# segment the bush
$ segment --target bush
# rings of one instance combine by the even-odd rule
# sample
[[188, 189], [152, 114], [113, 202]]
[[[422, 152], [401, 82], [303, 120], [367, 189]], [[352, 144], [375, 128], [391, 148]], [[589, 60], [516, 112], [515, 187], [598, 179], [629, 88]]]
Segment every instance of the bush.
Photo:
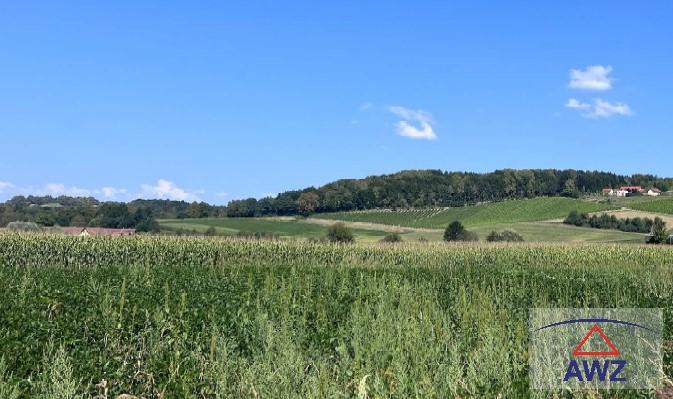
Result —
[[326, 237], [329, 242], [338, 243], [351, 243], [355, 241], [352, 232], [346, 227], [344, 223], [338, 222], [329, 227]]
[[[275, 240], [279, 239], [279, 236], [273, 233], [266, 232], [262, 231], [255, 232], [245, 231], [238, 231], [236, 234], [237, 237], [246, 239], [267, 240]], [[208, 236], [208, 231], [207, 234]]]
[[462, 224], [458, 221], [454, 221], [445, 229], [444, 236], [444, 241], [478, 241], [478, 236], [476, 233], [466, 230]]
[[34, 222], [30, 222], [14, 221], [16, 222], [11, 222], [7, 224], [7, 229], [11, 231], [18, 232], [37, 232], [41, 231], [41, 227]]
[[499, 233], [500, 232], [493, 231], [489, 234], [486, 240], [490, 242], [523, 242], [524, 240], [522, 236], [516, 232], [511, 230], [505, 230]]
[[392, 233], [385, 236], [385, 237], [380, 240], [380, 242], [385, 243], [394, 243], [403, 242], [402, 238], [399, 234], [395, 233]]
[[653, 223], [650, 237], [647, 243], [656, 244], [661, 244], [666, 243], [669, 237], [669, 234], [666, 228], [666, 224], [660, 217], [655, 218]]

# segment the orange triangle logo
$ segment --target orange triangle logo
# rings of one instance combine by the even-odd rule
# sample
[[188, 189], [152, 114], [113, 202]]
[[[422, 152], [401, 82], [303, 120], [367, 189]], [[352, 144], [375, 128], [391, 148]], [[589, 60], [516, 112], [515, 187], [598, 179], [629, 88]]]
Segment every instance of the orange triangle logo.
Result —
[[[603, 331], [598, 324], [595, 324], [584, 337], [577, 346], [573, 349], [572, 355], [576, 357], [583, 356], [619, 356], [620, 354], [619, 350], [616, 347]], [[610, 349], [609, 351], [584, 351], [583, 347], [593, 334], [597, 334]]]

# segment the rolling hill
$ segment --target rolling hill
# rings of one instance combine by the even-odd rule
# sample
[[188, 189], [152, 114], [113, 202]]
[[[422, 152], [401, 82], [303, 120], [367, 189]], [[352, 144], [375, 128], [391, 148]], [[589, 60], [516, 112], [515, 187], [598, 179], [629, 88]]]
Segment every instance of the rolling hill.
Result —
[[444, 228], [453, 221], [457, 220], [468, 226], [489, 225], [540, 221], [564, 218], [570, 211], [575, 210], [582, 212], [595, 212], [604, 210], [617, 209], [616, 205], [581, 200], [562, 197], [542, 197], [531, 199], [512, 200], [471, 206], [437, 209], [376, 210], [330, 213], [317, 215], [314, 217], [324, 219], [374, 223], [401, 226], [440, 229]]

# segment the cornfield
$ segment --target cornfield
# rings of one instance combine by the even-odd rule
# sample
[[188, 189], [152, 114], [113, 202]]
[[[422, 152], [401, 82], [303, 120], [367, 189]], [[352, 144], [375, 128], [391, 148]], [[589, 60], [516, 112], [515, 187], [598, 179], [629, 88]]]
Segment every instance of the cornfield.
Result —
[[[536, 392], [528, 389], [528, 308], [537, 307], [664, 307], [666, 351], [664, 359], [666, 375], [673, 376], [671, 334], [673, 303], [673, 250], [669, 247], [591, 245], [476, 245], [424, 244], [349, 246], [298, 242], [156, 237], [77, 237], [0, 234], [0, 396], [4, 398], [43, 397], [81, 397], [114, 398], [123, 393], [140, 397], [383, 398], [403, 398], [568, 396], [568, 392]], [[617, 392], [619, 396], [649, 396], [655, 392]]]

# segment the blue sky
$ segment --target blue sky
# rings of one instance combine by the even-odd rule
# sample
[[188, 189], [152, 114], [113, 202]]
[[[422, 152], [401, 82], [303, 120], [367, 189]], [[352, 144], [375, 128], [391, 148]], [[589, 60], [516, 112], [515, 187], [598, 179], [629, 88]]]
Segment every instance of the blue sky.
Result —
[[126, 200], [137, 197], [162, 197], [223, 203], [235, 198], [264, 195], [328, 182], [336, 179], [427, 168], [484, 172], [500, 168], [578, 168], [673, 176], [673, 77], [673, 3], [666, 1], [634, 2], [383, 2], [229, 2], [121, 1], [111, 2], [6, 2], [0, 8], [0, 200], [16, 194], [90, 194], [103, 199]]

